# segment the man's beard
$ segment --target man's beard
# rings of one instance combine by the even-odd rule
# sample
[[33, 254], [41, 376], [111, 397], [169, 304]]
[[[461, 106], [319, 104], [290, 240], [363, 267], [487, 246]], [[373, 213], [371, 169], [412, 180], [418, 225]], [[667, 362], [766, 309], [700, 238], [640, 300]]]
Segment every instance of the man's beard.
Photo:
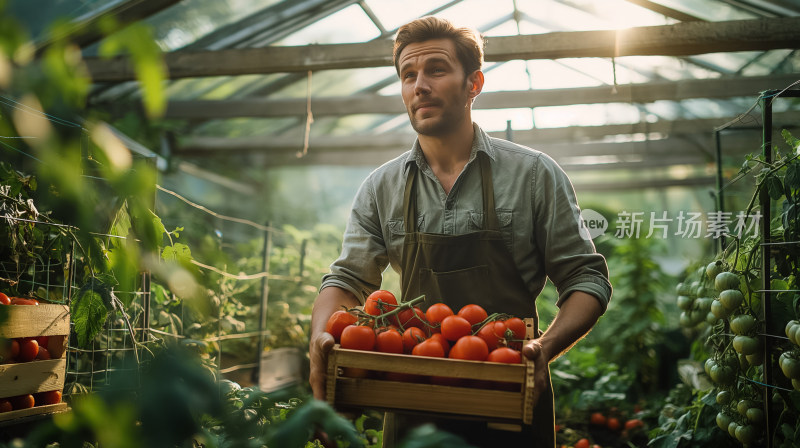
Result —
[[410, 122], [412, 127], [418, 134], [433, 137], [447, 135], [459, 127], [464, 117], [466, 108], [442, 108], [438, 116], [422, 120], [415, 119], [414, 115], [410, 115]]

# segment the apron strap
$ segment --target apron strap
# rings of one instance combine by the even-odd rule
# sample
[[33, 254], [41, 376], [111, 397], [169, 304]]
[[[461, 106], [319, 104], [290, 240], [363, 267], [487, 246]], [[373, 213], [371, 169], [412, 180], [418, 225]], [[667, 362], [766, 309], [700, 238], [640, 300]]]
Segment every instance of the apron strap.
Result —
[[[483, 206], [484, 226], [486, 230], [499, 230], [499, 222], [496, 215], [491, 167], [487, 154], [482, 151], [478, 151], [477, 155], [481, 176]], [[412, 163], [409, 167], [404, 193], [404, 220], [406, 229], [406, 233], [414, 233], [418, 231], [416, 218], [417, 214], [416, 188], [417, 166]]]

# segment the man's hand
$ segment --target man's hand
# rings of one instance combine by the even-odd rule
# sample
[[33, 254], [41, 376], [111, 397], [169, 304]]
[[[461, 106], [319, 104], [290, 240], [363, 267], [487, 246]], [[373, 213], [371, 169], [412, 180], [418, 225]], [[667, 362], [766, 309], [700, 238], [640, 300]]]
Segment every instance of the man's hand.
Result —
[[603, 312], [602, 308], [598, 300], [591, 295], [577, 290], [565, 300], [553, 321], [541, 337], [527, 342], [523, 347], [522, 355], [534, 361], [534, 387], [533, 402], [535, 406], [542, 392], [549, 388], [549, 363], [565, 352], [578, 341], [588, 333]]
[[325, 401], [326, 397], [327, 363], [327, 358], [329, 353], [335, 344], [334, 337], [329, 333], [323, 331], [312, 336], [309, 345], [310, 369], [309, 381], [313, 392], [314, 398]]
[[361, 305], [353, 294], [343, 289], [331, 286], [322, 290], [315, 300], [312, 312], [311, 332], [309, 344], [310, 371], [309, 382], [312, 388], [314, 398], [321, 400], [326, 400], [327, 362], [328, 355], [335, 344], [333, 336], [325, 331], [327, 321], [334, 312], [343, 308], [351, 308]]

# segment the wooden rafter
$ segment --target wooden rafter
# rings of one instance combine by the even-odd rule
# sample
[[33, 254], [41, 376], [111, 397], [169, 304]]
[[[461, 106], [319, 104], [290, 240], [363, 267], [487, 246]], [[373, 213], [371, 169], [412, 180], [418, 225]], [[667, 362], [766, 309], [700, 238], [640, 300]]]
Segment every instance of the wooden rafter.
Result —
[[[493, 37], [487, 40], [486, 61], [504, 61], [516, 59], [547, 59], [585, 57], [605, 57], [643, 55], [681, 56], [721, 52], [754, 51], [800, 47], [800, 17], [787, 18], [714, 22], [688, 22], [662, 26], [637, 27], [624, 30], [612, 30], [561, 32], [533, 35]], [[192, 52], [174, 52], [164, 55], [171, 79], [210, 76], [255, 74], [385, 66], [391, 65], [391, 43], [388, 39], [364, 43], [315, 45], [291, 47], [271, 47]], [[87, 57], [86, 62], [90, 75], [95, 82], [120, 82], [134, 79], [133, 69], [127, 59], [106, 60]]]
[[[525, 108], [582, 104], [619, 103], [648, 103], [660, 100], [681, 100], [699, 98], [728, 98], [745, 96], [756, 97], [760, 91], [785, 87], [800, 79], [799, 74], [769, 76], [652, 82], [647, 83], [618, 85], [615, 91], [609, 86], [516, 91], [484, 92], [478, 97], [473, 106], [477, 109]], [[301, 116], [306, 114], [307, 100], [303, 98], [292, 99], [189, 100], [169, 102], [165, 118], [200, 120], [245, 117], [270, 117]], [[311, 106], [314, 116], [337, 116], [355, 114], [401, 114], [406, 112], [400, 96], [382, 96], [374, 94], [360, 94], [343, 97], [312, 98]]]

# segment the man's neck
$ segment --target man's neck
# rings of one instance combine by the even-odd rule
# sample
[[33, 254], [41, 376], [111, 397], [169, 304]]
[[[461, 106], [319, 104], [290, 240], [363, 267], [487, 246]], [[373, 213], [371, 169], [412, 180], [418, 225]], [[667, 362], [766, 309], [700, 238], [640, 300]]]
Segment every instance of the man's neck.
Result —
[[457, 131], [443, 136], [432, 136], [418, 135], [419, 143], [423, 153], [430, 167], [441, 183], [446, 193], [449, 193], [459, 175], [468, 161], [470, 156], [474, 137], [474, 130], [470, 121], [468, 128], [464, 126]]

